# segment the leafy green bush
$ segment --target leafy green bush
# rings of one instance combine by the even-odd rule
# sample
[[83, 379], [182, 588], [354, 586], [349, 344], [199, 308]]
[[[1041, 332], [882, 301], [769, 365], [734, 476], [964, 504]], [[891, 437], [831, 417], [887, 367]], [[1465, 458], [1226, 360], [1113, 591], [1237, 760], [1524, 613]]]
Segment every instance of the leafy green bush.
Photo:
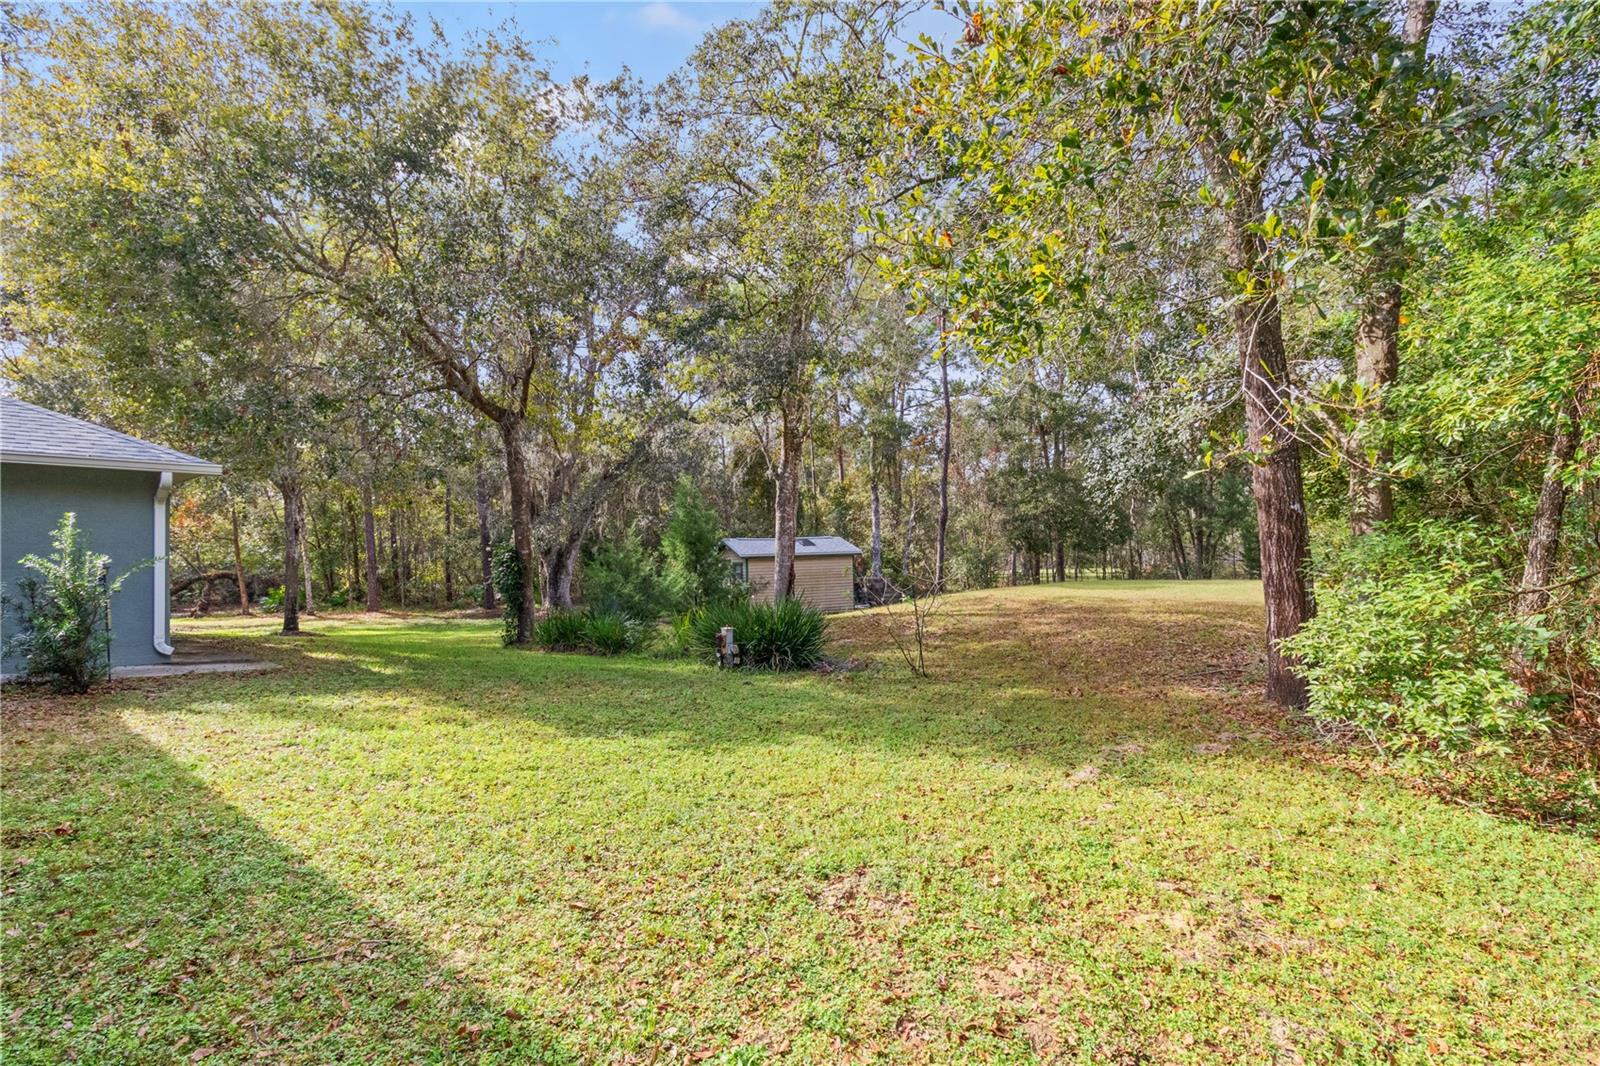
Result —
[[620, 614], [633, 619], [655, 619], [671, 610], [673, 597], [662, 576], [658, 557], [644, 547], [636, 529], [630, 529], [619, 543], [601, 543], [583, 567], [583, 599], [599, 611]]
[[65, 513], [51, 535], [54, 551], [48, 558], [29, 553], [18, 562], [39, 575], [19, 579], [16, 599], [6, 595], [3, 606], [17, 617], [15, 632], [4, 642], [5, 655], [20, 657], [27, 678], [50, 683], [60, 691], [81, 693], [109, 675], [110, 632], [108, 627], [111, 596], [120, 589], [126, 578], [150, 561], [142, 562], [114, 579], [106, 576], [109, 556], [91, 551], [86, 534], [77, 525], [75, 512]]
[[261, 604], [264, 609], [270, 611], [277, 611], [283, 608], [285, 596], [285, 588], [282, 584], [270, 588], [263, 594]]
[[1283, 647], [1302, 658], [1311, 693], [1309, 712], [1313, 717], [1350, 723], [1378, 738], [1404, 747], [1445, 751], [1504, 751], [1513, 736], [1544, 730], [1548, 718], [1513, 674], [1513, 663], [1539, 655], [1544, 633], [1507, 610], [1510, 589], [1493, 563], [1493, 545], [1472, 528], [1424, 522], [1408, 529], [1372, 533], [1324, 555], [1317, 585], [1318, 616]]
[[781, 670], [809, 668], [821, 658], [825, 642], [826, 619], [821, 612], [796, 599], [788, 599], [777, 605], [725, 599], [706, 604], [687, 615], [687, 644], [691, 653], [708, 662], [715, 662], [717, 636], [722, 627], [731, 626], [740, 649], [742, 665]]

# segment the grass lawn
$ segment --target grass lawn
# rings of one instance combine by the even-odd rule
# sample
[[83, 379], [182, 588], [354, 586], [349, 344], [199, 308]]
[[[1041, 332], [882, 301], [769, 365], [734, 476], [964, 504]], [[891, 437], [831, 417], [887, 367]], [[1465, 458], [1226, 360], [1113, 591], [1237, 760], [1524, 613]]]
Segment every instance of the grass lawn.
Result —
[[931, 681], [910, 677], [868, 615], [836, 620], [836, 651], [876, 659], [875, 669], [843, 675], [744, 675], [644, 657], [603, 659], [501, 650], [495, 621], [413, 619], [312, 620], [299, 640], [269, 636], [271, 621], [188, 624], [188, 633], [230, 633], [284, 670], [116, 684], [81, 702], [7, 694], [4, 713], [3, 1014], [6, 1062], [589, 1062], [1587, 1062], [1600, 1055], [1600, 849], [1592, 839], [1481, 814], [1322, 758], [1284, 734], [1256, 696], [1261, 602], [1254, 584], [1089, 583], [952, 596], [938, 622]]

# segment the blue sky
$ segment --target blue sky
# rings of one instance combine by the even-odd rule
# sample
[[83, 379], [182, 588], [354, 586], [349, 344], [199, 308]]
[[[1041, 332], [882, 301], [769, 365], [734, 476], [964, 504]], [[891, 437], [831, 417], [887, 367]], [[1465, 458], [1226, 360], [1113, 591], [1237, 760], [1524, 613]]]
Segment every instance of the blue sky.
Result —
[[624, 66], [648, 83], [659, 82], [684, 62], [705, 32], [722, 21], [750, 16], [761, 8], [760, 3], [657, 1], [647, 2], [414, 2], [396, 3], [396, 7], [420, 20], [436, 19], [452, 39], [475, 30], [492, 31], [509, 22], [527, 39], [541, 45], [537, 50], [554, 75], [564, 80], [584, 72], [601, 81], [619, 74]]
[[[756, 2], [727, 2], [723, 0], [639, 0], [630, 3], [613, 0], [522, 0], [518, 2], [462, 2], [396, 2], [396, 9], [412, 14], [420, 21], [436, 19], [452, 40], [473, 31], [493, 31], [510, 22], [525, 38], [540, 45], [538, 52], [556, 77], [563, 80], [585, 73], [599, 80], [611, 79], [625, 67], [648, 84], [656, 84], [683, 64], [706, 31], [724, 21], [751, 16], [764, 5]], [[954, 33], [951, 18], [929, 6], [917, 11], [910, 22], [910, 34], [926, 32], [948, 37]]]

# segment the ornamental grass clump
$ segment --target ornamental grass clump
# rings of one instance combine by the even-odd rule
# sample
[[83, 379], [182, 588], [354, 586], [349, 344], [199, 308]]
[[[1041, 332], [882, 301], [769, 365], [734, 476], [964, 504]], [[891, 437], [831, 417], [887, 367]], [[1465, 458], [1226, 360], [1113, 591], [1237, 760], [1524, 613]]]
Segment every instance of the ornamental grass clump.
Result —
[[744, 600], [725, 600], [711, 603], [692, 612], [688, 617], [688, 645], [692, 654], [706, 662], [717, 662], [717, 635], [724, 626], [732, 626], [743, 666], [780, 670], [808, 669], [821, 659], [826, 639], [826, 619], [822, 612], [795, 599], [787, 599], [777, 604], [755, 603]]
[[532, 631], [533, 642], [545, 651], [569, 652], [586, 650], [585, 617], [582, 611], [555, 609], [536, 622]]
[[634, 650], [643, 642], [645, 627], [620, 611], [591, 609], [582, 615], [582, 634], [584, 650], [601, 655], [615, 655]]
[[533, 631], [533, 643], [547, 651], [616, 655], [637, 649], [644, 640], [645, 626], [619, 611], [607, 609], [591, 609], [586, 611], [556, 609], [535, 623]]

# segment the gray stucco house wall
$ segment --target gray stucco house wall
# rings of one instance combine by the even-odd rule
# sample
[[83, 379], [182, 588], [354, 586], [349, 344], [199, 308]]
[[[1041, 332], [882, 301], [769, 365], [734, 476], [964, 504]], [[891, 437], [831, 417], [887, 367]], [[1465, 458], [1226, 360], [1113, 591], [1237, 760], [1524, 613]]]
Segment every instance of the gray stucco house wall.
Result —
[[[167, 565], [168, 503], [173, 487], [190, 477], [221, 473], [221, 467], [189, 455], [7, 397], [0, 397], [0, 577], [9, 593], [28, 571], [17, 563], [25, 553], [49, 554], [51, 533], [65, 512], [75, 512], [93, 550], [110, 556], [110, 571], [114, 576], [145, 560], [156, 560], [130, 577], [111, 599], [111, 659], [113, 667], [161, 664], [171, 656]], [[19, 664], [7, 658], [0, 667], [7, 676], [18, 671]], [[7, 611], [0, 627], [8, 636], [15, 622]]]

